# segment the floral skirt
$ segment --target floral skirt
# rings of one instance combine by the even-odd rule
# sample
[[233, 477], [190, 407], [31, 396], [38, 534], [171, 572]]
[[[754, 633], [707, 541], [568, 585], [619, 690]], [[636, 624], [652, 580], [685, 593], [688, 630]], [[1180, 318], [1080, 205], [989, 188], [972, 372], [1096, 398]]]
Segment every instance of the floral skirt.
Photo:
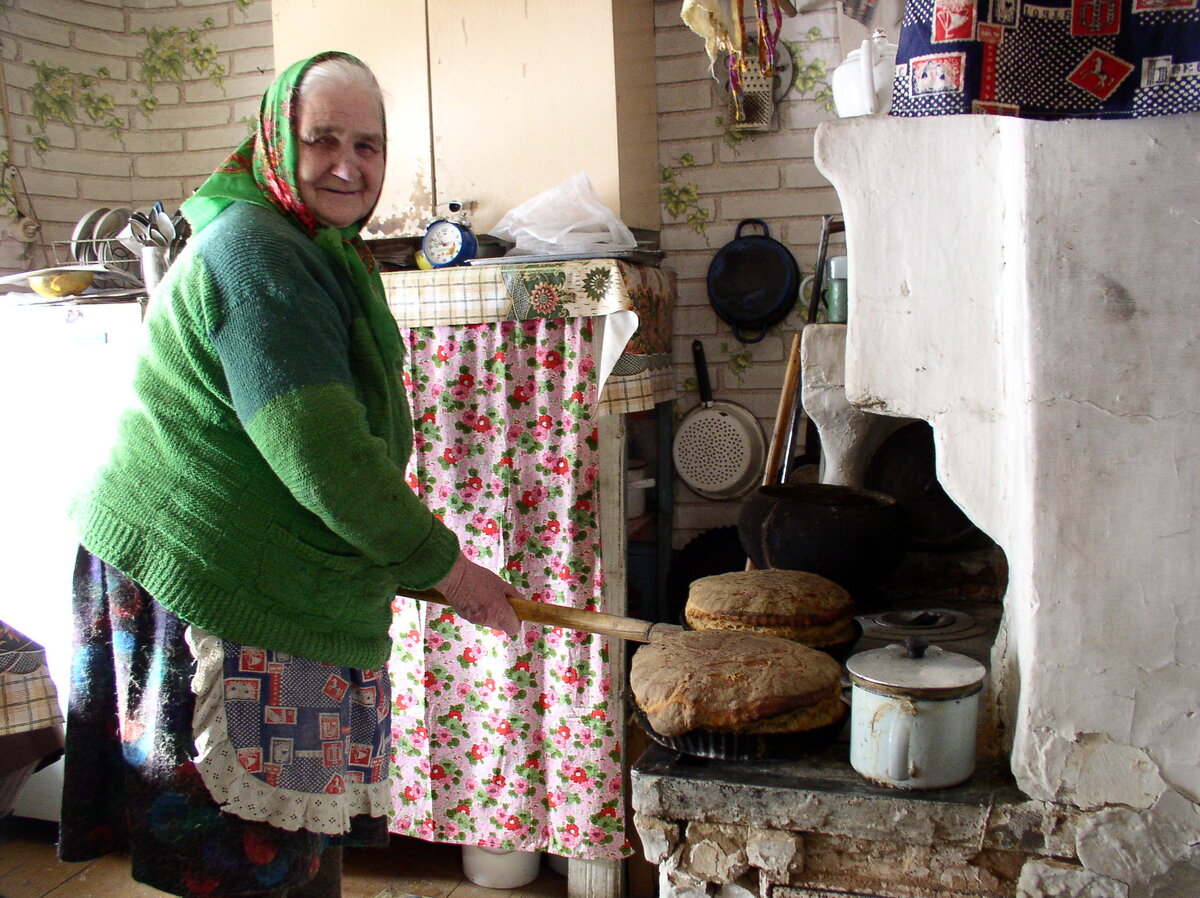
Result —
[[[59, 856], [66, 861], [86, 861], [114, 851], [131, 855], [133, 879], [178, 896], [248, 895], [274, 892], [306, 883], [319, 868], [321, 854], [329, 844], [382, 845], [388, 841], [386, 813], [346, 815], [342, 833], [279, 826], [230, 813], [217, 803], [199, 768], [193, 725], [197, 700], [192, 690], [198, 664], [187, 642], [188, 625], [163, 607], [131, 579], [80, 548], [74, 576], [75, 651], [67, 723], [64, 791]], [[229, 738], [201, 740], [220, 743], [232, 757], [243, 757], [246, 728], [231, 726]], [[221, 652], [216, 653], [218, 690], [231, 688], [220, 683]], [[259, 738], [271, 741], [271, 733], [259, 733]], [[229, 718], [263, 716], [226, 714]]]

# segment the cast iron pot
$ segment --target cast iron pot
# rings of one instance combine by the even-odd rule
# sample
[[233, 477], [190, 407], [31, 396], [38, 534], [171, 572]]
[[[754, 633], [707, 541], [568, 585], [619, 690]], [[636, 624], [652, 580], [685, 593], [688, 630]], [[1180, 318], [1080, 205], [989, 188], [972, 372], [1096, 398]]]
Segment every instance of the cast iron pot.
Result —
[[878, 585], [894, 571], [907, 550], [907, 513], [890, 494], [840, 485], [816, 483], [794, 483], [759, 487], [743, 504], [737, 526], [742, 545], [755, 567], [805, 571], [823, 576], [848, 589], [862, 612], [877, 603], [876, 593]]
[[[744, 343], [754, 343], [763, 340], [769, 327], [786, 317], [796, 302], [799, 288], [799, 267], [789, 248], [769, 236], [769, 228], [761, 219], [745, 219], [737, 226], [734, 240], [717, 251], [707, 271], [707, 288], [711, 305], [719, 316], [733, 327], [735, 338]], [[742, 236], [743, 228], [751, 224], [759, 226], [763, 233]]]

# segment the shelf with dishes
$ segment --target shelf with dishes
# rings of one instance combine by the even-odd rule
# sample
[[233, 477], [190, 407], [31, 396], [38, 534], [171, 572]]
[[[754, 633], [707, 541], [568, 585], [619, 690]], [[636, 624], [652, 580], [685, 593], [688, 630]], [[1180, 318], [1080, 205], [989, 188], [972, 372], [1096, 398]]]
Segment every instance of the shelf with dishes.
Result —
[[178, 256], [190, 235], [190, 227], [179, 210], [170, 216], [158, 201], [153, 206], [136, 212], [127, 207], [96, 207], [85, 213], [76, 223], [68, 240], [52, 243], [54, 266], [0, 277], [0, 287], [11, 285], [27, 286], [44, 300], [55, 302], [94, 302], [132, 300], [144, 295], [154, 282], [149, 269], [159, 276]]

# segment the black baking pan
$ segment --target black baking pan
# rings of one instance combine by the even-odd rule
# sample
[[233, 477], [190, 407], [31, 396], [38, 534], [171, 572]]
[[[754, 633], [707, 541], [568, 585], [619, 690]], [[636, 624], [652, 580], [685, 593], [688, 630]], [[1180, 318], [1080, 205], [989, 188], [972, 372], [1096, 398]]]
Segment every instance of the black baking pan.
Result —
[[[733, 240], [718, 250], [709, 266], [706, 279], [710, 303], [720, 318], [732, 326], [735, 337], [744, 344], [762, 341], [771, 326], [786, 317], [797, 301], [800, 280], [799, 267], [792, 253], [785, 245], [770, 237], [768, 226], [760, 219], [746, 219], [739, 223]], [[743, 229], [749, 225], [758, 225], [763, 233], [743, 235]]]
[[673, 737], [665, 737], [656, 732], [640, 708], [633, 706], [635, 720], [651, 739], [664, 747], [684, 754], [724, 761], [790, 760], [820, 753], [833, 744], [843, 729], [849, 714], [849, 705], [843, 701], [842, 713], [837, 720], [823, 726], [791, 733], [767, 734], [754, 734], [707, 730], [695, 730]]

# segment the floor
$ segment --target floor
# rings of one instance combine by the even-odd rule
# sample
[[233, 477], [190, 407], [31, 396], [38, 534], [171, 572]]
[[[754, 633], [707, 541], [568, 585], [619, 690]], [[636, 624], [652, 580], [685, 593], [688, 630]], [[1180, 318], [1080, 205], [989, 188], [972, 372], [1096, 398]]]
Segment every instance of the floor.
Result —
[[[527, 886], [512, 890], [486, 889], [464, 879], [459, 847], [394, 836], [389, 849], [358, 849], [347, 851], [344, 863], [343, 898], [566, 898], [567, 880], [543, 862], [539, 876]], [[0, 825], [0, 898], [158, 898], [167, 894], [138, 884], [129, 878], [128, 860], [114, 854], [87, 864], [61, 863], [55, 855], [55, 827], [48, 823], [9, 818]]]

